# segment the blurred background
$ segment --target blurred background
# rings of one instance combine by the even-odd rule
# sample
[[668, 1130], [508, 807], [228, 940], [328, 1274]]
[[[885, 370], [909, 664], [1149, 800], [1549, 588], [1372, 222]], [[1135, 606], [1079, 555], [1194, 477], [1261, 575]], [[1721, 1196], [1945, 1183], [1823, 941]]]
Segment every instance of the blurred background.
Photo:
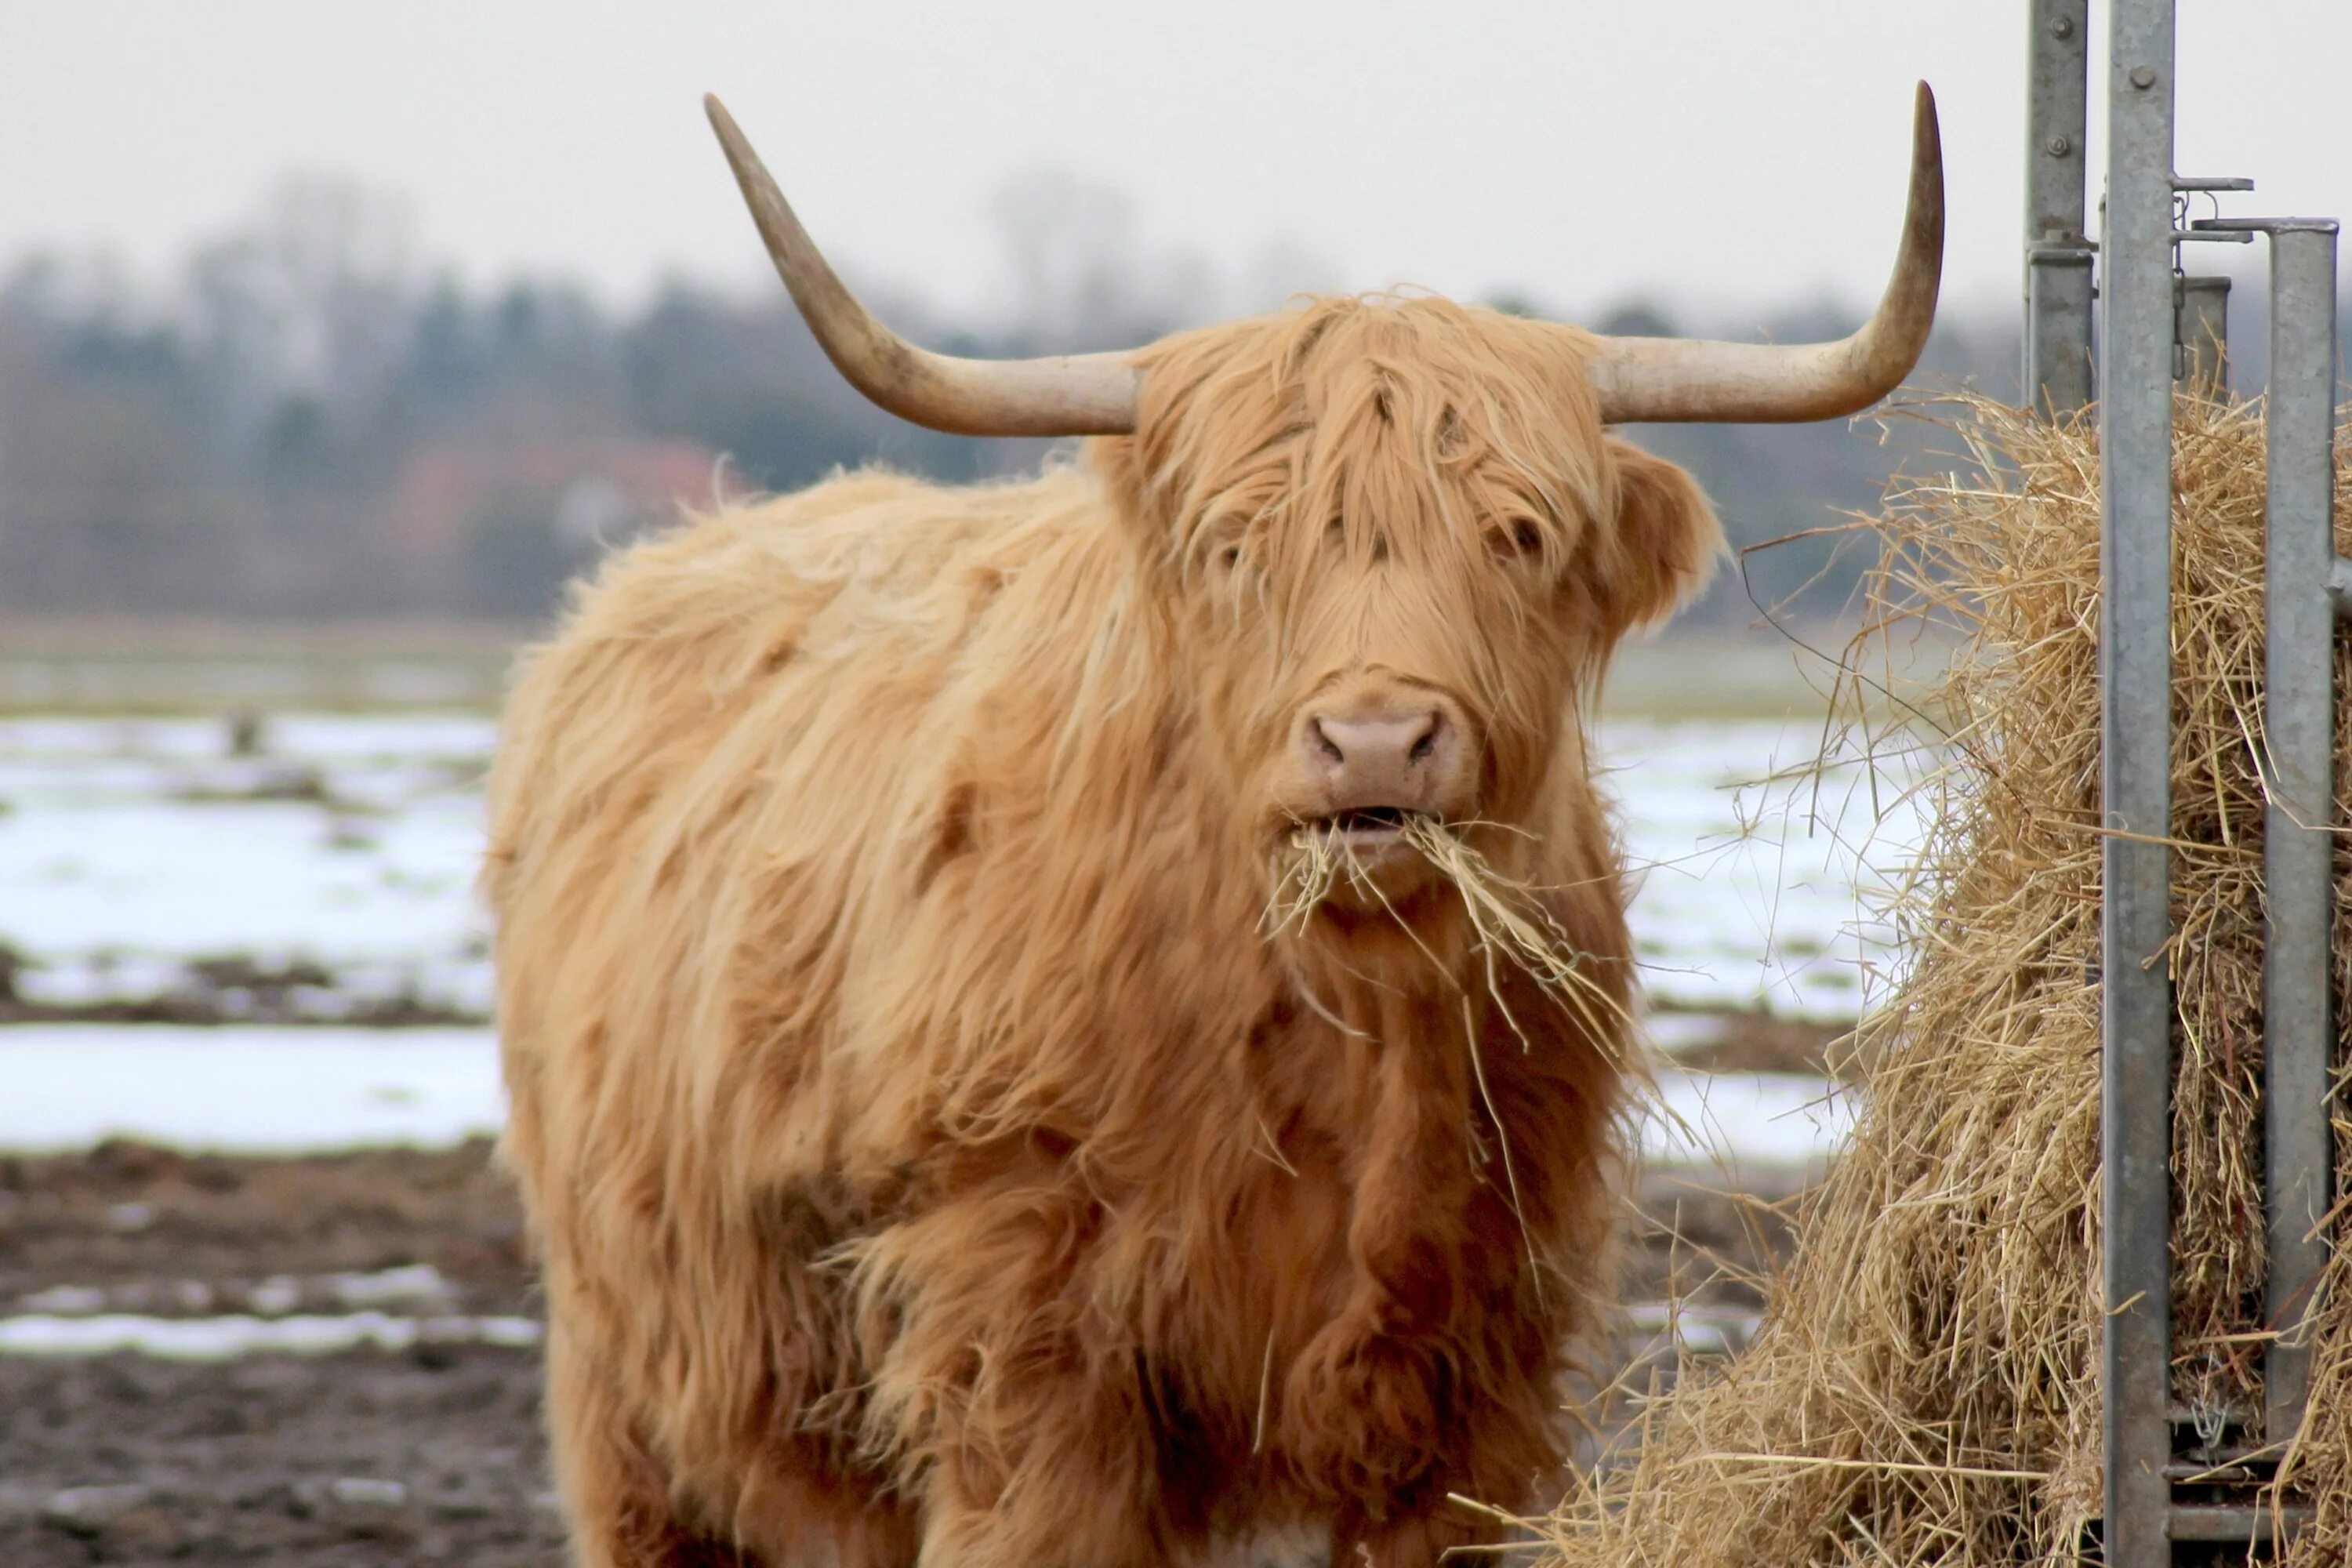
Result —
[[[1797, 340], [1848, 331], [1874, 298], [1897, 233], [1912, 81], [1937, 85], [1949, 151], [1952, 224], [1942, 328], [1918, 380], [2014, 394], [2020, 268], [2022, 8], [1938, 3], [1757, 7], [1696, 0], [1634, 7], [1487, 2], [1434, 21], [1417, 7], [1206, 3], [1143, 12], [1034, 0], [989, 8], [681, 4], [654, 21], [628, 5], [322, 6], [256, 4], [16, 7], [0, 15], [0, 144], [11, 149], [0, 219], [0, 592], [12, 652], [106, 618], [159, 640], [172, 626], [526, 627], [597, 549], [715, 491], [790, 488], [871, 459], [961, 480], [1033, 466], [1034, 448], [931, 436], [875, 412], [824, 367], [766, 268], [698, 110], [704, 89], [726, 95], [827, 247], [896, 325], [920, 341], [973, 354], [1121, 346], [1312, 291], [1413, 287], [1614, 331]], [[2338, 61], [2352, 55], [2352, 15], [2322, 0], [2183, 5], [2183, 169], [2263, 173], [2266, 209], [2340, 212], [2352, 205]], [[1920, 437], [1827, 426], [1661, 430], [1649, 438], [1706, 481], [1741, 547], [1819, 527], [1833, 509], [1863, 506]], [[1862, 563], [1817, 541], [1749, 560], [1757, 596], [1833, 616]], [[1736, 627], [1754, 607], [1730, 583], [1689, 627]], [[2258, 288], [2241, 292], [2240, 363], [2260, 376]]]
[[[1960, 462], [1932, 400], [1958, 387], [2016, 396], [2022, 207], [2024, 3], [1470, 0], [1437, 10], [1321, 0], [1142, 8], [1018, 0], [981, 7], [722, 4], [245, 4], [0, 5], [0, 1561], [551, 1562], [556, 1538], [536, 1419], [536, 1305], [510, 1198], [488, 1159], [499, 1117], [486, 926], [470, 891], [503, 671], [602, 554], [696, 508], [874, 461], [958, 482], [1034, 468], [1045, 446], [937, 437], [871, 409], [826, 366], [775, 283], [700, 112], [703, 91], [721, 93], [855, 288], [915, 341], [978, 356], [1126, 346], [1313, 291], [1415, 289], [1619, 332], [1801, 341], [1849, 331], [1873, 304], [1897, 237], [1913, 81], [1932, 80], [1942, 106], [1951, 210], [1942, 320], [1911, 395], [1853, 425], [1636, 430], [1709, 488], [1740, 556], [1706, 601], [1620, 667], [1599, 739], [1622, 790], [1668, 1111], [1652, 1120], [1623, 1360], [1643, 1370], [1738, 1345], [1760, 1300], [1751, 1279], [1783, 1240], [1776, 1210], [1833, 1148], [1845, 1118], [1829, 1044], [1888, 979], [1874, 904], [1921, 830], [1903, 795], [1922, 764], [1822, 754], [1829, 661], [1854, 629], [1868, 541], [1850, 524], [1897, 470]], [[2261, 176], [2263, 210], [2352, 215], [2352, 9], [2331, 0], [2181, 0], [2181, 171]], [[2240, 277], [2231, 332], [2241, 391], [2263, 374], [2259, 255], [2217, 246], [2192, 259]]]

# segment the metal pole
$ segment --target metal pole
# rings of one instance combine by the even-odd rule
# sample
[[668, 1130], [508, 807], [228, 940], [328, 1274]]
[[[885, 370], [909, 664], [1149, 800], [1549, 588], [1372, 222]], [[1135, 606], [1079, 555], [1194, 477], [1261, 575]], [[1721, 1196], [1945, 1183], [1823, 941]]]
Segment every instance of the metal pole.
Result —
[[2336, 226], [2333, 221], [2285, 220], [2263, 225], [2272, 235], [2270, 374], [2266, 410], [2266, 747], [2269, 763], [2264, 872], [2268, 910], [2264, 977], [2265, 1194], [2269, 1260], [2266, 1323], [2282, 1336], [2266, 1350], [2264, 1440], [2283, 1444], [2299, 1428], [2309, 1383], [2313, 1351], [2304, 1323], [2326, 1253], [2318, 1227], [2332, 1201], [2333, 1166], [2328, 1109], [2331, 1011], [2334, 613], [2326, 585], [2336, 561], [2333, 524]]
[[2180, 383], [2217, 397], [2228, 391], [2228, 341], [2227, 310], [2231, 281], [2227, 276], [2187, 276], [2178, 279], [2179, 341], [2181, 352], [2176, 373]]
[[2264, 1438], [2269, 1446], [2285, 1443], [2299, 1427], [2309, 1385], [2312, 1351], [2304, 1327], [2326, 1248], [2317, 1228], [2334, 1201], [2334, 1162], [2328, 1101], [2332, 1041], [2334, 627], [2352, 611], [2352, 563], [2336, 555], [2333, 532], [2337, 222], [2326, 219], [2208, 219], [2194, 226], [2199, 232], [2272, 236], [2271, 364], [2266, 405], [2265, 863], [2264, 1067], [2267, 1325], [2281, 1337], [2266, 1349]]
[[2170, 684], [2169, 625], [2171, 411], [2175, 322], [2173, 289], [2174, 10], [2172, 0], [2110, 0], [2109, 162], [2105, 222], [2100, 417], [2102, 453], [2102, 626], [2099, 649], [2103, 732], [2103, 1109], [2105, 1562], [2108, 1568], [2156, 1568], [2168, 1563], [2169, 1229], [2170, 983], [2159, 955], [2168, 937]]
[[2090, 404], [2094, 395], [2091, 353], [2094, 252], [2084, 237], [2089, 0], [2030, 0], [2026, 247], [2027, 321], [2022, 386], [2028, 405], [2056, 414], [2073, 413]]

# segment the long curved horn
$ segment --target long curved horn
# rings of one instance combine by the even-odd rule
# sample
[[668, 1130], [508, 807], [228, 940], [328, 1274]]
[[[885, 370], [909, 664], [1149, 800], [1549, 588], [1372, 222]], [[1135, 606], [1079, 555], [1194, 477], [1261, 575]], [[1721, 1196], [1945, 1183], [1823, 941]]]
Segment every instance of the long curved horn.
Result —
[[1908, 202], [1900, 249], [1889, 284], [1873, 318], [1852, 336], [1832, 343], [1793, 346], [1651, 338], [1601, 338], [1588, 368], [1608, 422], [1795, 422], [1838, 417], [1865, 408], [1896, 386], [1917, 362], [1932, 326], [1939, 286], [1945, 220], [1940, 140], [1934, 96], [1923, 81], [1917, 89]]
[[1097, 353], [1003, 362], [981, 361], [935, 354], [909, 344], [880, 324], [845, 288], [814, 244], [750, 143], [715, 95], [706, 95], [705, 108], [779, 275], [828, 358], [853, 385], [882, 408], [919, 425], [959, 435], [1047, 437], [1130, 433], [1134, 427], [1140, 374], [1121, 353]]

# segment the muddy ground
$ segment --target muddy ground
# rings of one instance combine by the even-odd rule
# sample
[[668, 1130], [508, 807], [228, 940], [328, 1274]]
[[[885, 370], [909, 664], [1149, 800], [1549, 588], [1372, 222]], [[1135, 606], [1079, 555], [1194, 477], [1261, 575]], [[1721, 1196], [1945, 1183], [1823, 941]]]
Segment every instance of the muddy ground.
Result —
[[[539, 1421], [537, 1350], [429, 1341], [407, 1348], [194, 1362], [146, 1357], [0, 1354], [0, 1565], [39, 1568], [90, 1563], [551, 1565], [562, 1560]], [[185, 1317], [352, 1310], [338, 1278], [425, 1279], [429, 1300], [383, 1300], [387, 1313], [539, 1316], [514, 1198], [481, 1142], [445, 1152], [383, 1152], [289, 1160], [194, 1156], [119, 1141], [79, 1156], [0, 1157], [0, 1317], [110, 1312]], [[1657, 1302], [1676, 1292], [1733, 1315], [1757, 1300], [1751, 1286], [1717, 1277], [1716, 1254], [1753, 1271], [1785, 1240], [1771, 1213], [1673, 1183], [1652, 1181], [1628, 1271], [1627, 1300]], [[1653, 1332], [1628, 1326], [1626, 1355], [1671, 1361]]]

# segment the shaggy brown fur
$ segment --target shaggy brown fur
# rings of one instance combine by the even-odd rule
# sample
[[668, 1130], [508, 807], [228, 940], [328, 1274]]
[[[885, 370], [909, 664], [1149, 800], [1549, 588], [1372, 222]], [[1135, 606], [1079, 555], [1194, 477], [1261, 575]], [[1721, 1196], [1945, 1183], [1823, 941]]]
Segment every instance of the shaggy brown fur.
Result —
[[[1612, 828], [1589, 779], [1579, 714], [1617, 639], [1687, 595], [1720, 551], [1715, 520], [1687, 477], [1600, 429], [1578, 332], [1443, 303], [1341, 300], [1171, 339], [1150, 350], [1139, 433], [1092, 443], [1080, 468], [997, 488], [946, 489], [870, 471], [711, 517], [617, 557], [520, 678], [494, 778], [491, 862], [514, 1164], [546, 1257], [551, 1415], [564, 1493], [586, 1563], [839, 1560], [844, 1568], [1142, 1568], [1278, 1525], [1328, 1528], [1336, 1562], [1417, 1568], [1486, 1531], [1449, 1492], [1523, 1504], [1562, 1459], [1559, 1381], [1602, 1255], [1633, 977]], [[1450, 882], [1390, 877], [1370, 908], [1336, 900], [1266, 935], [1261, 917], [1296, 848], [1289, 773], [1295, 717], [1319, 691], [1370, 679], [1444, 693], [1475, 731], [1478, 800], [1462, 839], [1541, 898], [1602, 1006], [1569, 1008], [1507, 965], [1490, 978]]]

